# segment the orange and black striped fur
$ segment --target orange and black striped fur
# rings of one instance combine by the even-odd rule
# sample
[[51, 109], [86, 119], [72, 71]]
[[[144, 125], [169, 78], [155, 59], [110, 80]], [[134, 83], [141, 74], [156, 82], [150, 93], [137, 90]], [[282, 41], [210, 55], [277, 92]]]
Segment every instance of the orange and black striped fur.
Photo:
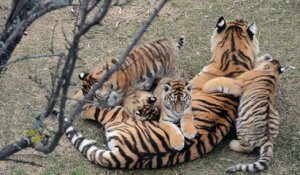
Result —
[[[177, 150], [181, 150], [184, 146], [184, 137], [190, 139], [194, 138], [197, 132], [196, 128], [194, 127], [193, 120], [192, 108], [191, 103], [191, 96], [192, 86], [185, 81], [177, 78], [165, 77], [160, 80], [157, 87], [154, 92], [154, 94], [157, 98], [157, 105], [160, 110], [160, 114], [159, 123], [162, 129], [166, 131], [169, 137], [170, 143], [172, 147]], [[177, 125], [180, 123], [180, 130]]]
[[152, 93], [145, 91], [134, 91], [130, 92], [127, 92], [127, 93], [122, 101], [122, 105], [128, 113], [129, 115], [133, 116], [138, 120], [157, 120], [159, 117], [159, 109], [156, 103], [157, 99]]
[[233, 173], [239, 171], [243, 171], [258, 172], [266, 169], [269, 165], [273, 157], [273, 139], [277, 136], [279, 129], [279, 115], [274, 106], [275, 100], [275, 89], [278, 85], [279, 81], [279, 75], [281, 72], [281, 67], [278, 60], [274, 60], [270, 55], [264, 55], [264, 56], [257, 58], [254, 70], [248, 71], [242, 74], [235, 79], [223, 77], [216, 78], [209, 81], [203, 86], [203, 92], [209, 93], [218, 92], [235, 95], [240, 97], [240, 104], [238, 110], [239, 117], [236, 121], [236, 124], [238, 140], [232, 140], [230, 143], [230, 147], [233, 151], [251, 153], [254, 148], [260, 148], [260, 156], [259, 160], [251, 164], [239, 164], [228, 168], [225, 172]]
[[[177, 44], [167, 39], [160, 39], [135, 48], [127, 57], [125, 63], [121, 66], [120, 70], [116, 71], [103, 85], [100, 89], [96, 90], [94, 97], [97, 100], [111, 106], [119, 104], [127, 90], [134, 88], [137, 90], [149, 90], [157, 77], [166, 76], [173, 76], [177, 70], [177, 66], [176, 61], [178, 57], [179, 51], [182, 47], [185, 39], [181, 36]], [[79, 99], [86, 95], [93, 85], [104, 76], [104, 74], [119, 62], [117, 59], [112, 59], [98, 66], [89, 73], [80, 73], [79, 77], [82, 81], [82, 90], [76, 93], [73, 98]]]
[[235, 77], [239, 75], [245, 71], [253, 69], [253, 63], [255, 55], [259, 53], [259, 44], [257, 39], [255, 35], [257, 29], [255, 23], [249, 25], [242, 20], [238, 20], [227, 22], [222, 18], [220, 18], [216, 26], [216, 29], [213, 33], [211, 39], [211, 48], [213, 55], [211, 59], [209, 64], [203, 68], [203, 70], [190, 82], [193, 84], [193, 88], [200, 90], [205, 82], [213, 78], [225, 76], [226, 77]]
[[234, 77], [248, 70], [252, 69], [254, 65], [255, 55], [258, 50], [258, 44], [255, 35], [255, 25], [240, 21], [234, 21], [226, 22], [222, 16], [218, 21], [212, 39], [213, 56], [211, 62], [207, 67], [206, 72], [201, 73], [191, 81], [193, 85], [192, 96], [192, 112], [194, 119], [194, 125], [198, 131], [194, 139], [185, 139], [185, 143], [183, 149], [179, 151], [172, 148], [168, 135], [163, 128], [160, 127], [159, 122], [154, 120], [146, 121], [140, 121], [129, 115], [122, 106], [99, 108], [91, 106], [90, 114], [86, 117], [97, 121], [105, 127], [109, 150], [104, 150], [96, 147], [94, 142], [88, 140], [77, 133], [74, 129], [69, 127], [66, 131], [67, 136], [78, 150], [90, 161], [104, 167], [109, 168], [137, 169], [138, 168], [157, 168], [170, 166], [185, 162], [201, 157], [214, 149], [230, 131], [234, 126], [237, 115], [238, 99], [230, 95], [220, 93], [208, 94], [204, 94], [201, 90], [203, 83], [216, 76], [227, 76]]

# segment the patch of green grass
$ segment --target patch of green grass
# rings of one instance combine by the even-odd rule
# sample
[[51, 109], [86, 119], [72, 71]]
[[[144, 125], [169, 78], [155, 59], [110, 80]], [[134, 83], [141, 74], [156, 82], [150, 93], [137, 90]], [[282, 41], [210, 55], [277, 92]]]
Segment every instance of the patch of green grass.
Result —
[[[145, 34], [140, 43], [146, 42], [165, 37], [177, 40], [179, 36], [184, 35], [187, 41], [179, 61], [184, 73], [191, 77], [197, 74], [209, 61], [211, 56], [209, 43], [211, 34], [218, 18], [223, 15], [227, 20], [241, 18], [249, 21], [255, 21], [258, 28], [257, 36], [260, 42], [261, 54], [269, 53], [281, 61], [283, 65], [291, 65], [300, 68], [300, 51], [299, 47], [300, 39], [300, 4], [299, 0], [241, 1], [233, 1], [227, 0], [215, 1], [190, 0], [186, 1], [174, 0], [169, 2]], [[72, 174], [202, 174], [223, 174], [227, 167], [240, 162], [252, 162], [257, 159], [257, 155], [240, 154], [229, 150], [228, 139], [208, 155], [181, 165], [157, 170], [107, 170], [89, 162], [74, 149], [67, 139], [63, 138], [55, 151], [44, 158], [32, 155], [32, 151], [25, 150], [21, 152], [34, 161], [45, 166], [39, 167], [0, 161], [0, 168], [4, 174]], [[46, 103], [45, 95], [47, 95], [45, 89], [40, 88], [27, 76], [31, 75], [41, 78], [46, 87], [50, 87], [50, 75], [57, 60], [53, 59], [40, 59], [20, 62], [10, 66], [0, 77], [0, 133], [0, 148], [23, 136], [33, 120], [43, 109]], [[81, 43], [80, 58], [75, 74], [89, 70], [96, 64], [109, 57], [117, 57], [121, 54], [158, 2], [158, 0], [152, 1], [135, 0], [121, 9], [115, 7], [111, 9], [102, 26], [95, 27]], [[298, 69], [282, 75], [281, 82], [276, 100], [276, 107], [280, 113], [281, 121], [280, 133], [274, 143], [274, 160], [269, 169], [261, 174], [299, 174], [300, 170], [300, 92], [300, 73]], [[28, 30], [28, 35], [24, 37], [14, 53], [12, 59], [25, 55], [47, 52], [51, 42], [51, 35], [48, 28], [52, 29], [56, 20], [58, 20], [54, 38], [54, 47], [59, 51], [64, 50], [66, 45], [62, 33], [62, 27], [67, 35], [71, 37], [72, 17], [70, 9], [64, 9], [59, 11], [55, 11], [36, 22]], [[100, 147], [105, 148], [106, 144], [103, 128], [89, 122], [77, 120], [75, 124], [83, 134], [90, 138], [98, 141]], [[0, 12], [0, 29], [8, 12], [3, 8]], [[76, 74], [71, 81], [77, 84], [77, 90], [80, 84]], [[2, 6], [9, 8], [9, 0], [4, 0]]]
[[48, 169], [40, 173], [40, 175], [55, 175], [59, 173], [57, 173], [52, 169]]
[[10, 169], [12, 170], [10, 171], [16, 175], [23, 175], [28, 174], [25, 172], [27, 172], [24, 168], [16, 165], [13, 165]]

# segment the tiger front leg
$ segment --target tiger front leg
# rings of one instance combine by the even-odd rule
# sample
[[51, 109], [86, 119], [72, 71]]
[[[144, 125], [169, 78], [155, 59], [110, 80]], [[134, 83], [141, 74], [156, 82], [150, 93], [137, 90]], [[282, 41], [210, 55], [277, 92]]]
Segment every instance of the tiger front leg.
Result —
[[236, 97], [241, 95], [242, 91], [242, 88], [240, 84], [235, 80], [230, 78], [224, 77], [217, 77], [219, 78], [215, 78], [207, 82], [203, 85], [202, 91], [205, 93], [213, 93], [218, 92], [226, 94], [228, 94], [236, 96]]
[[192, 114], [186, 114], [181, 118], [180, 122], [182, 134], [185, 135], [183, 136], [189, 139], [193, 139], [196, 135], [197, 134], [197, 130], [195, 126], [194, 125], [194, 119]]
[[169, 136], [169, 140], [172, 148], [173, 147], [176, 150], [182, 150], [182, 149], [184, 146], [184, 137], [181, 132], [179, 128], [174, 124], [170, 122], [162, 121], [160, 123], [161, 128], [162, 128], [166, 131]]

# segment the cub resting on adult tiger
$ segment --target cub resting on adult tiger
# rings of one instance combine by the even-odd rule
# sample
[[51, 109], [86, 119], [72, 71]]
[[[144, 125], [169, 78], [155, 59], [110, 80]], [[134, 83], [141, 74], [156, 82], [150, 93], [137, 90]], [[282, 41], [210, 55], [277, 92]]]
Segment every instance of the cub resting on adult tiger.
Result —
[[[162, 129], [166, 131], [169, 137], [169, 140], [172, 147], [177, 150], [181, 150], [184, 146], [184, 137], [190, 139], [194, 138], [197, 133], [196, 129], [193, 122], [194, 121], [192, 112], [191, 99], [192, 85], [185, 81], [181, 79], [173, 77], [165, 77], [160, 79], [158, 84], [154, 92], [154, 94], [157, 99], [157, 105], [160, 111], [159, 123]], [[180, 124], [180, 130], [177, 125]]]
[[265, 55], [256, 59], [256, 64], [253, 70], [244, 73], [234, 79], [223, 77], [213, 79], [204, 84], [202, 90], [206, 93], [220, 92], [240, 97], [240, 104], [238, 110], [238, 118], [236, 121], [236, 125], [238, 140], [232, 140], [230, 143], [230, 147], [233, 151], [251, 153], [254, 148], [260, 148], [260, 155], [259, 160], [251, 164], [239, 164], [228, 168], [225, 172], [232, 173], [239, 171], [244, 171], [257, 172], [265, 170], [269, 165], [273, 157], [273, 139], [277, 136], [279, 129], [279, 114], [276, 110], [274, 105], [276, 88], [279, 84], [279, 75], [285, 70], [280, 65], [279, 61], [274, 59], [269, 55]]

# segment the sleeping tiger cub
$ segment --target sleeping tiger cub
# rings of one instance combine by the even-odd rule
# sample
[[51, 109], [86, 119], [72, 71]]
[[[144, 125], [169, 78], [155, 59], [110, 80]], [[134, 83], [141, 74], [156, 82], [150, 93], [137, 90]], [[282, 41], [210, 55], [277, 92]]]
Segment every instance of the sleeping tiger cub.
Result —
[[[179, 51], [182, 47], [184, 43], [184, 39], [185, 38], [181, 37], [176, 45], [168, 39], [160, 39], [153, 42], [148, 43], [134, 49], [127, 57], [125, 63], [121, 66], [120, 70], [116, 71], [103, 85], [101, 89], [96, 90], [94, 97], [97, 100], [111, 106], [119, 104], [128, 88], [132, 88], [133, 87], [138, 90], [149, 90], [152, 86], [154, 80], [159, 76], [174, 76], [177, 69], [176, 59], [178, 58]], [[119, 61], [115, 59], [111, 59], [105, 63], [98, 66], [93, 70], [89, 73], [80, 73], [79, 77], [82, 81], [82, 90], [78, 91], [72, 98], [79, 99], [83, 98], [97, 81], [101, 79], [107, 71], [111, 69], [114, 65], [118, 64]]]
[[[171, 78], [169, 77], [165, 77], [160, 80], [154, 92], [157, 99], [157, 105], [160, 110], [160, 114], [159, 123], [162, 129], [166, 131], [169, 136], [170, 143], [173, 148], [177, 150], [181, 150], [184, 146], [184, 137], [190, 139], [194, 138], [197, 132], [196, 128], [194, 127], [192, 110], [191, 103], [191, 96], [192, 86], [186, 82], [180, 79]], [[177, 125], [180, 122], [180, 130]]]
[[146, 91], [134, 91], [129, 93], [123, 98], [122, 105], [129, 114], [134, 117], [138, 120], [155, 120], [159, 118], [159, 111], [158, 107], [156, 103], [157, 98], [151, 93]]
[[[141, 121], [146, 120], [157, 120], [159, 117], [159, 109], [157, 105], [156, 104], [156, 98], [152, 93], [145, 91], [136, 91], [131, 89], [124, 95], [124, 99], [122, 101], [120, 105], [124, 107], [124, 111], [130, 116], [135, 118], [136, 119]], [[94, 109], [95, 105], [91, 104], [87, 104], [84, 108], [84, 114], [87, 116], [93, 116], [95, 111], [89, 109]]]
[[279, 115], [274, 106], [275, 96], [275, 89], [278, 85], [279, 81], [279, 75], [285, 69], [280, 66], [279, 61], [274, 59], [269, 55], [265, 55], [256, 59], [255, 69], [244, 73], [234, 79], [223, 77], [213, 79], [204, 84], [202, 89], [204, 93], [221, 92], [227, 94], [231, 94], [235, 96], [240, 96], [240, 104], [238, 110], [238, 115], [239, 117], [236, 121], [236, 125], [238, 140], [232, 140], [230, 143], [230, 147], [233, 151], [251, 153], [255, 147], [260, 148], [260, 156], [259, 160], [251, 164], [239, 164], [228, 168], [225, 172], [232, 173], [239, 171], [243, 171], [258, 172], [266, 169], [269, 165], [273, 156], [273, 139], [277, 136], [279, 127]]

